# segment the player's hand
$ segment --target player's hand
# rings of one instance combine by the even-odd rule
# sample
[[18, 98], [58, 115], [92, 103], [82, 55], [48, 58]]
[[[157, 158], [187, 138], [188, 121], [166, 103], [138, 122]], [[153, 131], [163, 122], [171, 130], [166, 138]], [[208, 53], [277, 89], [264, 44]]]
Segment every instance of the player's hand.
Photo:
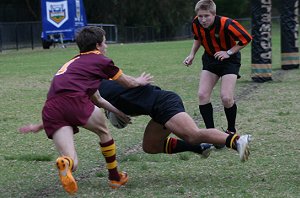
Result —
[[214, 55], [215, 59], [219, 60], [220, 61], [224, 61], [222, 60], [226, 59], [230, 57], [227, 53], [226, 51], [218, 51], [220, 52], [216, 52]]
[[154, 82], [153, 80], [153, 76], [151, 74], [147, 74], [144, 72], [136, 79], [141, 86], [143, 86]]
[[132, 124], [131, 119], [131, 117], [130, 116], [123, 113], [124, 112], [119, 112], [117, 115], [119, 119], [123, 120], [121, 121], [127, 124]]
[[186, 66], [192, 65], [194, 57], [190, 55], [184, 59], [183, 64]]
[[30, 125], [25, 125], [19, 128], [18, 131], [23, 134], [26, 134], [31, 132], [33, 133], [37, 133], [41, 130], [41, 126], [38, 124], [28, 124]]

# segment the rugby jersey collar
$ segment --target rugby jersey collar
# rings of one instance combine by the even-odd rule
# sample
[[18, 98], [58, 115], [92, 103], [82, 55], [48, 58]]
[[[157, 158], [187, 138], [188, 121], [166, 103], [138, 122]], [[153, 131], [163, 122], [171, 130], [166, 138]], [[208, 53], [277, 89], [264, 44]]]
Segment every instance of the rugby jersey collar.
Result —
[[206, 29], [211, 30], [215, 27], [216, 27], [217, 24], [220, 18], [217, 14], [214, 19], [214, 21], [211, 26], [210, 26]]
[[91, 51], [80, 53], [80, 55], [91, 54], [103, 54], [98, 50], [94, 50], [92, 51]]

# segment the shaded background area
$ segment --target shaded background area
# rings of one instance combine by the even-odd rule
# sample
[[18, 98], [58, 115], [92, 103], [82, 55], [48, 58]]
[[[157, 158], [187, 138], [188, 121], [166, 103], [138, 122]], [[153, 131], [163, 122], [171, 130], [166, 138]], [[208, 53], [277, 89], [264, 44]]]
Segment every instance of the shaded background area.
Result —
[[[190, 24], [195, 15], [194, 11], [194, 7], [198, 0], [193, 0], [189, 1], [183, 0], [153, 0], [149, 1], [137, 0], [83, 0], [87, 17], [88, 24], [114, 24], [117, 28], [117, 35], [114, 34], [115, 30], [114, 27], [103, 27], [107, 33], [108, 40], [127, 43], [130, 42], [144, 42], [163, 41], [183, 39], [191, 37]], [[30, 48], [41, 47], [41, 42], [40, 35], [42, 30], [41, 23], [41, 0], [0, 0], [0, 51], [8, 49]], [[226, 16], [236, 19], [247, 18], [245, 26], [250, 29], [251, 4], [251, 0], [231, 0], [230, 2], [219, 0], [215, 0], [217, 7], [217, 14]], [[278, 16], [277, 8], [280, 0], [272, 0], [273, 6], [272, 10], [274, 15]]]
[[[119, 25], [133, 26], [134, 25], [158, 25], [162, 24], [166, 25], [170, 24], [174, 25], [191, 20], [194, 15], [194, 7], [198, 0], [192, 0], [188, 1], [184, 0], [153, 0], [149, 1], [137, 0], [84, 0], [84, 4], [89, 24], [90, 23], [113, 23]], [[0, 22], [41, 21], [40, 0], [1, 0], [0, 5]], [[230, 3], [220, 0], [215, 0], [217, 7], [217, 13], [221, 15], [225, 15], [232, 18], [250, 17], [250, 0], [231, 0]], [[272, 0], [274, 7], [277, 7], [279, 0]]]

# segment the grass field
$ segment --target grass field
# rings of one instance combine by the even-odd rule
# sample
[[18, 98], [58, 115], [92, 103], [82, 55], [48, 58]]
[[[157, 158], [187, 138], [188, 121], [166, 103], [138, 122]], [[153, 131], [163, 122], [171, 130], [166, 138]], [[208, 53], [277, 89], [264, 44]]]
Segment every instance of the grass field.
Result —
[[[192, 153], [185, 153], [174, 155], [154, 155], [146, 154], [142, 151], [140, 146], [145, 125], [149, 121], [149, 117], [143, 116], [133, 119], [133, 124], [124, 129], [120, 130], [110, 127], [117, 144], [119, 165], [120, 169], [128, 172], [130, 179], [126, 187], [116, 190], [111, 190], [107, 184], [107, 175], [104, 160], [99, 150], [97, 136], [83, 129], [75, 136], [76, 146], [80, 162], [79, 168], [74, 174], [78, 181], [79, 190], [75, 197], [227, 197], [300, 197], [300, 151], [299, 147], [300, 137], [300, 70], [280, 71], [280, 45], [278, 32], [273, 32], [273, 82], [258, 84], [251, 81], [251, 64], [250, 46], [242, 50], [243, 64], [241, 71], [242, 77], [237, 84], [236, 96], [238, 107], [237, 127], [240, 133], [252, 134], [254, 138], [251, 148], [251, 155], [249, 161], [245, 163], [240, 163], [237, 153], [227, 149], [213, 152], [209, 158], [204, 160]], [[68, 197], [59, 182], [54, 164], [57, 154], [52, 141], [47, 139], [44, 133], [24, 135], [18, 133], [17, 128], [23, 124], [40, 121], [40, 114], [52, 76], [64, 62], [77, 53], [77, 49], [73, 45], [64, 49], [8, 51], [0, 54], [0, 124], [1, 128], [0, 155], [0, 197]], [[193, 40], [139, 44], [110, 45], [108, 51], [108, 56], [128, 74], [135, 76], [146, 70], [155, 76], [155, 83], [166, 89], [175, 91], [183, 98], [187, 111], [202, 128], [204, 126], [199, 116], [197, 98], [198, 76], [200, 69], [200, 56], [203, 52], [199, 52], [193, 66], [186, 68], [180, 63], [188, 55]], [[219, 84], [212, 98], [216, 125], [219, 129], [226, 126], [226, 122], [219, 98]]]

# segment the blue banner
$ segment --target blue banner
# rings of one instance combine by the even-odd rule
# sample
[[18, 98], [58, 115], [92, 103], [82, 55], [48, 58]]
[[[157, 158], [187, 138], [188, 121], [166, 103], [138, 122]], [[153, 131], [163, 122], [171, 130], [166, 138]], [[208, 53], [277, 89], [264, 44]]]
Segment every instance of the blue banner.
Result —
[[80, 28], [87, 24], [84, 6], [82, 0], [41, 0], [42, 20], [42, 28], [43, 30], [42, 35], [42, 39], [47, 39], [55, 37], [62, 36], [63, 40], [74, 41], [75, 39], [75, 32]]

